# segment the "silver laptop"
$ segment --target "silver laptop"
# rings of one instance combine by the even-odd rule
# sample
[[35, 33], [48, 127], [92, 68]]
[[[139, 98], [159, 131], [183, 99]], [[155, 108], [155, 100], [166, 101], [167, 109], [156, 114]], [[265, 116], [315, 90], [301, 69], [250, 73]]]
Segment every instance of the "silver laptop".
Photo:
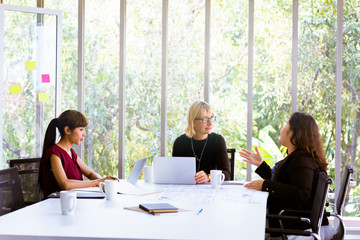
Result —
[[141, 158], [136, 161], [132, 170], [127, 180], [129, 182], [134, 185], [136, 184], [139, 178], [147, 160], [147, 158]]
[[154, 157], [154, 182], [158, 184], [196, 184], [195, 178], [196, 170], [196, 161], [194, 157]]

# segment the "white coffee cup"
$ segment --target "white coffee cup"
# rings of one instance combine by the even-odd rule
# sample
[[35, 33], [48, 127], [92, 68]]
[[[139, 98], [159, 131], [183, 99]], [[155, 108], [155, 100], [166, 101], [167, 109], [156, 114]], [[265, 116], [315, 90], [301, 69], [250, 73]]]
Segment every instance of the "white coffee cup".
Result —
[[99, 185], [100, 191], [104, 194], [105, 194], [107, 200], [113, 200], [116, 198], [117, 194], [118, 181], [116, 180], [112, 180], [108, 179], [103, 182], [100, 182]]
[[217, 188], [223, 183], [225, 179], [225, 175], [222, 172], [222, 170], [211, 170], [210, 173], [211, 184], [212, 188]]
[[60, 198], [61, 210], [63, 215], [72, 215], [76, 212], [75, 211], [77, 204], [77, 193], [74, 191], [61, 191], [60, 194]]
[[143, 171], [144, 178], [145, 182], [152, 182], [153, 180], [154, 175], [154, 171], [153, 166], [144, 166]]

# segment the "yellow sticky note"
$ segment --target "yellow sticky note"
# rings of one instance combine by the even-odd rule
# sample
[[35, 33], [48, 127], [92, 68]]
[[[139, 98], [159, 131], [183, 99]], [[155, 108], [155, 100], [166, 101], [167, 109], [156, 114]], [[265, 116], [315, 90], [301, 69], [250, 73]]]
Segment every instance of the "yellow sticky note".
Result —
[[49, 101], [49, 94], [47, 93], [38, 93], [38, 100], [39, 102], [43, 102], [48, 103]]
[[15, 84], [17, 85], [10, 86], [9, 89], [12, 95], [13, 94], [17, 94], [22, 92], [22, 90], [20, 86], [20, 84]]
[[34, 61], [29, 61], [25, 62], [25, 70], [36, 70], [36, 62]]

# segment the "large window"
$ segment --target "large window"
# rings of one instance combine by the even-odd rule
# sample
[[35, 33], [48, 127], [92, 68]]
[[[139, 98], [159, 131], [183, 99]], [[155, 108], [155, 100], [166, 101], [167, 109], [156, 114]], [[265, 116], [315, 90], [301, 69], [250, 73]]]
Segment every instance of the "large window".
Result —
[[[253, 146], [258, 146], [263, 155], [265, 161], [272, 165], [283, 158], [283, 153], [279, 149], [280, 145], [278, 143], [280, 131], [290, 116], [291, 108], [291, 55], [292, 51], [291, 47], [292, 35], [292, 4], [284, 2], [281, 3], [269, 0], [255, 1], [254, 12], [254, 56], [253, 119]], [[254, 177], [258, 177], [255, 173]]]
[[[359, 41], [360, 23], [358, 19], [360, 8], [358, 1], [352, 0], [344, 2], [343, 62], [341, 129], [341, 136], [335, 134], [336, 111], [337, 41], [338, 20], [337, 1], [303, 0], [296, 1], [246, 0], [193, 0], [187, 1], [167, 0], [167, 10], [163, 0], [134, 1], [102, 0], [87, 0], [85, 6], [85, 30], [85, 47], [85, 90], [84, 109], [89, 121], [85, 146], [85, 160], [88, 165], [103, 175], [118, 175], [119, 152], [124, 152], [125, 178], [129, 173], [135, 160], [141, 157], [159, 156], [165, 144], [165, 155], [170, 155], [175, 138], [184, 133], [187, 111], [191, 103], [205, 98], [204, 86], [210, 86], [209, 100], [218, 118], [215, 131], [223, 135], [229, 148], [235, 148], [239, 151], [247, 145], [248, 110], [252, 115], [252, 145], [260, 147], [266, 161], [271, 165], [285, 156], [285, 149], [278, 145], [279, 131], [290, 116], [295, 99], [298, 110], [310, 113], [319, 124], [329, 165], [329, 176], [339, 182], [345, 164], [349, 163], [355, 168], [354, 183], [346, 208], [346, 215], [359, 216], [360, 175], [359, 138], [360, 112], [359, 108], [360, 70]], [[44, 0], [46, 8], [55, 8], [63, 11], [63, 50], [62, 109], [77, 108], [78, 56], [77, 1]], [[9, 125], [4, 122], [3, 156], [7, 158], [14, 156], [11, 146], [16, 144], [18, 152], [28, 148], [30, 153], [37, 152], [22, 141], [14, 130], [22, 130], [20, 125]], [[119, 66], [120, 60], [119, 47], [122, 36], [125, 40], [125, 58], [125, 90], [119, 94]], [[20, 26], [12, 23], [7, 28], [18, 46], [29, 44], [28, 35], [21, 37], [16, 30]], [[119, 110], [123, 107], [125, 126], [123, 137], [125, 148], [119, 151]], [[237, 158], [236, 167], [236, 179], [246, 179], [246, 164]], [[120, 35], [120, 3], [126, 6], [125, 37]], [[20, 108], [4, 107], [4, 118], [14, 119]], [[250, 64], [253, 66], [253, 93], [247, 92], [249, 82], [248, 73]], [[35, 7], [35, 1], [7, 1], [3, 3]], [[298, 9], [298, 29], [293, 28], [293, 2]], [[29, 98], [23, 101], [11, 100], [15, 96], [3, 94], [15, 105], [33, 101]], [[336, 158], [336, 139], [341, 141], [341, 159]], [[33, 129], [28, 134], [26, 140], [40, 139]], [[32, 112], [36, 111], [33, 103], [20, 109]], [[17, 63], [8, 52], [5, 64]], [[335, 176], [335, 166], [341, 162], [340, 176]], [[119, 96], [124, 96], [126, 106], [119, 106]], [[160, 121], [162, 112], [167, 112], [167, 122]], [[246, 109], [252, 93], [253, 109]], [[21, 24], [26, 27], [32, 20], [25, 20], [21, 17]], [[164, 80], [166, 87], [167, 96], [161, 96]], [[6, 92], [9, 82], [15, 80], [12, 76], [1, 91]], [[205, 67], [206, 56], [210, 56], [209, 70]], [[249, 31], [253, 26], [254, 39], [249, 39]], [[294, 30], [298, 30], [298, 41], [292, 37]], [[7, 35], [5, 44], [15, 44]], [[162, 137], [162, 129], [166, 129], [166, 142]], [[167, 59], [167, 68], [163, 69], [162, 60]], [[33, 78], [32, 73], [26, 72], [26, 79]], [[210, 24], [210, 33], [206, 35], [207, 24]], [[252, 56], [248, 48], [254, 46]], [[249, 21], [249, 16], [254, 16], [254, 22]], [[165, 100], [167, 109], [161, 109]], [[167, 29], [165, 42], [163, 29]], [[298, 53], [296, 61], [291, 56]], [[168, 16], [166, 22], [162, 21], [164, 16]], [[35, 85], [28, 89], [34, 92]], [[49, 122], [50, 115], [43, 120]], [[209, 52], [205, 47], [210, 43]], [[13, 72], [5, 72], [9, 77]], [[297, 92], [291, 93], [296, 86]], [[20, 47], [18, 51], [26, 51]]]
[[349, 164], [354, 168], [353, 187], [350, 192], [350, 197], [345, 208], [346, 214], [347, 215], [359, 216], [360, 210], [360, 173], [359, 175], [360, 167], [360, 50], [360, 31], [360, 19], [357, 17], [360, 10], [360, 3], [357, 1], [349, 1], [348, 4], [344, 5], [344, 27], [343, 50], [343, 73], [342, 96], [342, 131], [341, 142], [342, 156], [341, 169], [344, 169], [345, 164]]
[[86, 0], [85, 12], [87, 16], [85, 20], [85, 114], [89, 121], [87, 129], [87, 136], [85, 139], [85, 162], [96, 171], [104, 175], [108, 175], [117, 176], [118, 156], [119, 96], [119, 11], [120, 8], [118, 0], [105, 1], [91, 0]]
[[335, 155], [335, 105], [336, 83], [336, 2], [329, 2], [328, 4], [305, 1], [301, 1], [299, 5], [299, 46], [298, 103], [298, 110], [310, 113], [318, 123], [323, 139], [327, 159], [329, 163], [328, 171], [333, 179], [334, 177]]
[[125, 94], [126, 98], [125, 105], [126, 109], [125, 114], [126, 119], [125, 122], [125, 150], [126, 168], [125, 175], [127, 176], [133, 165], [136, 160], [143, 157], [149, 157], [148, 161], [151, 162], [153, 157], [159, 155], [160, 149], [160, 117], [161, 89], [161, 18], [162, 14], [161, 9], [161, 1], [155, 0], [150, 1], [131, 1], [127, 4], [126, 33], [126, 75]]
[[4, 62], [0, 63], [2, 69], [0, 79], [3, 87], [0, 94], [1, 102], [1, 119], [3, 123], [0, 133], [0, 138], [2, 141], [1, 166], [8, 167], [7, 160], [17, 158], [36, 157], [41, 156], [43, 138], [48, 122], [55, 117], [57, 107], [56, 103], [58, 95], [57, 89], [59, 76], [57, 71], [60, 67], [57, 61], [58, 57], [57, 47], [61, 45], [61, 40], [58, 35], [60, 11], [42, 11], [31, 8], [8, 8], [1, 9], [3, 18], [1, 20], [2, 36], [1, 47], [4, 51], [0, 51], [1, 58]]
[[47, 0], [45, 3], [45, 8], [52, 9], [56, 9], [61, 10], [63, 15], [63, 19], [62, 23], [63, 27], [62, 36], [63, 34], [62, 49], [62, 69], [61, 98], [62, 96], [61, 105], [61, 111], [64, 111], [68, 109], [77, 109], [77, 95], [78, 61], [78, 1], [69, 1]]
[[[230, 0], [225, 1], [214, 1], [211, 6], [211, 34], [210, 65], [210, 102], [214, 109], [217, 119], [215, 132], [217, 132], [224, 136], [228, 148], [234, 148], [238, 151], [242, 148], [246, 148], [247, 93], [247, 70], [248, 52], [247, 48], [248, 42], [248, 1]], [[235, 178], [240, 180], [245, 180], [246, 172], [246, 164], [237, 158], [235, 166]]]
[[169, 39], [168, 54], [168, 110], [168, 120], [167, 124], [168, 128], [168, 154], [172, 153], [172, 146], [175, 138], [183, 134], [186, 126], [186, 115], [189, 107], [194, 101], [204, 99], [204, 88], [203, 84], [204, 80], [204, 41], [205, 32], [204, 28], [205, 16], [205, 0], [180, 1], [174, 0], [170, 0], [168, 13], [169, 17], [168, 32]]

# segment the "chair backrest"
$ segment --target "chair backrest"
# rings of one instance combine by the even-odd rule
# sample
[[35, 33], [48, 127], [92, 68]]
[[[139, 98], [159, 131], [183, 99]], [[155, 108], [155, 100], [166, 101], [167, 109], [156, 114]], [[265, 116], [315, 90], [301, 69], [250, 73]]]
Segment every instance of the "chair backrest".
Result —
[[229, 148], [228, 147], [227, 152], [229, 156], [230, 166], [231, 171], [230, 174], [231, 172], [230, 180], [234, 180], [235, 178], [235, 155], [236, 149], [234, 148]]
[[325, 172], [319, 172], [318, 181], [316, 190], [313, 203], [312, 209], [310, 214], [310, 218], [312, 230], [313, 232], [318, 234], [321, 226], [325, 208], [329, 186], [332, 182], [332, 181], [327, 175]]
[[16, 210], [21, 208], [25, 206], [20, 183], [20, 180], [17, 167], [14, 167], [6, 169], [0, 170], [0, 216], [5, 214]]
[[39, 170], [41, 158], [25, 158], [21, 159], [14, 159], [8, 160], [9, 166], [12, 167], [17, 166], [19, 170], [18, 171], [20, 176], [20, 180], [23, 193], [24, 200], [26, 205], [29, 205], [41, 201], [42, 197], [38, 180], [39, 180]]
[[342, 215], [342, 212], [345, 201], [345, 198], [348, 190], [350, 179], [350, 177], [353, 172], [353, 170], [350, 165], [347, 164], [343, 173], [342, 181], [341, 182], [339, 191], [338, 196], [335, 202], [336, 208], [336, 210], [335, 208], [337, 214]]

